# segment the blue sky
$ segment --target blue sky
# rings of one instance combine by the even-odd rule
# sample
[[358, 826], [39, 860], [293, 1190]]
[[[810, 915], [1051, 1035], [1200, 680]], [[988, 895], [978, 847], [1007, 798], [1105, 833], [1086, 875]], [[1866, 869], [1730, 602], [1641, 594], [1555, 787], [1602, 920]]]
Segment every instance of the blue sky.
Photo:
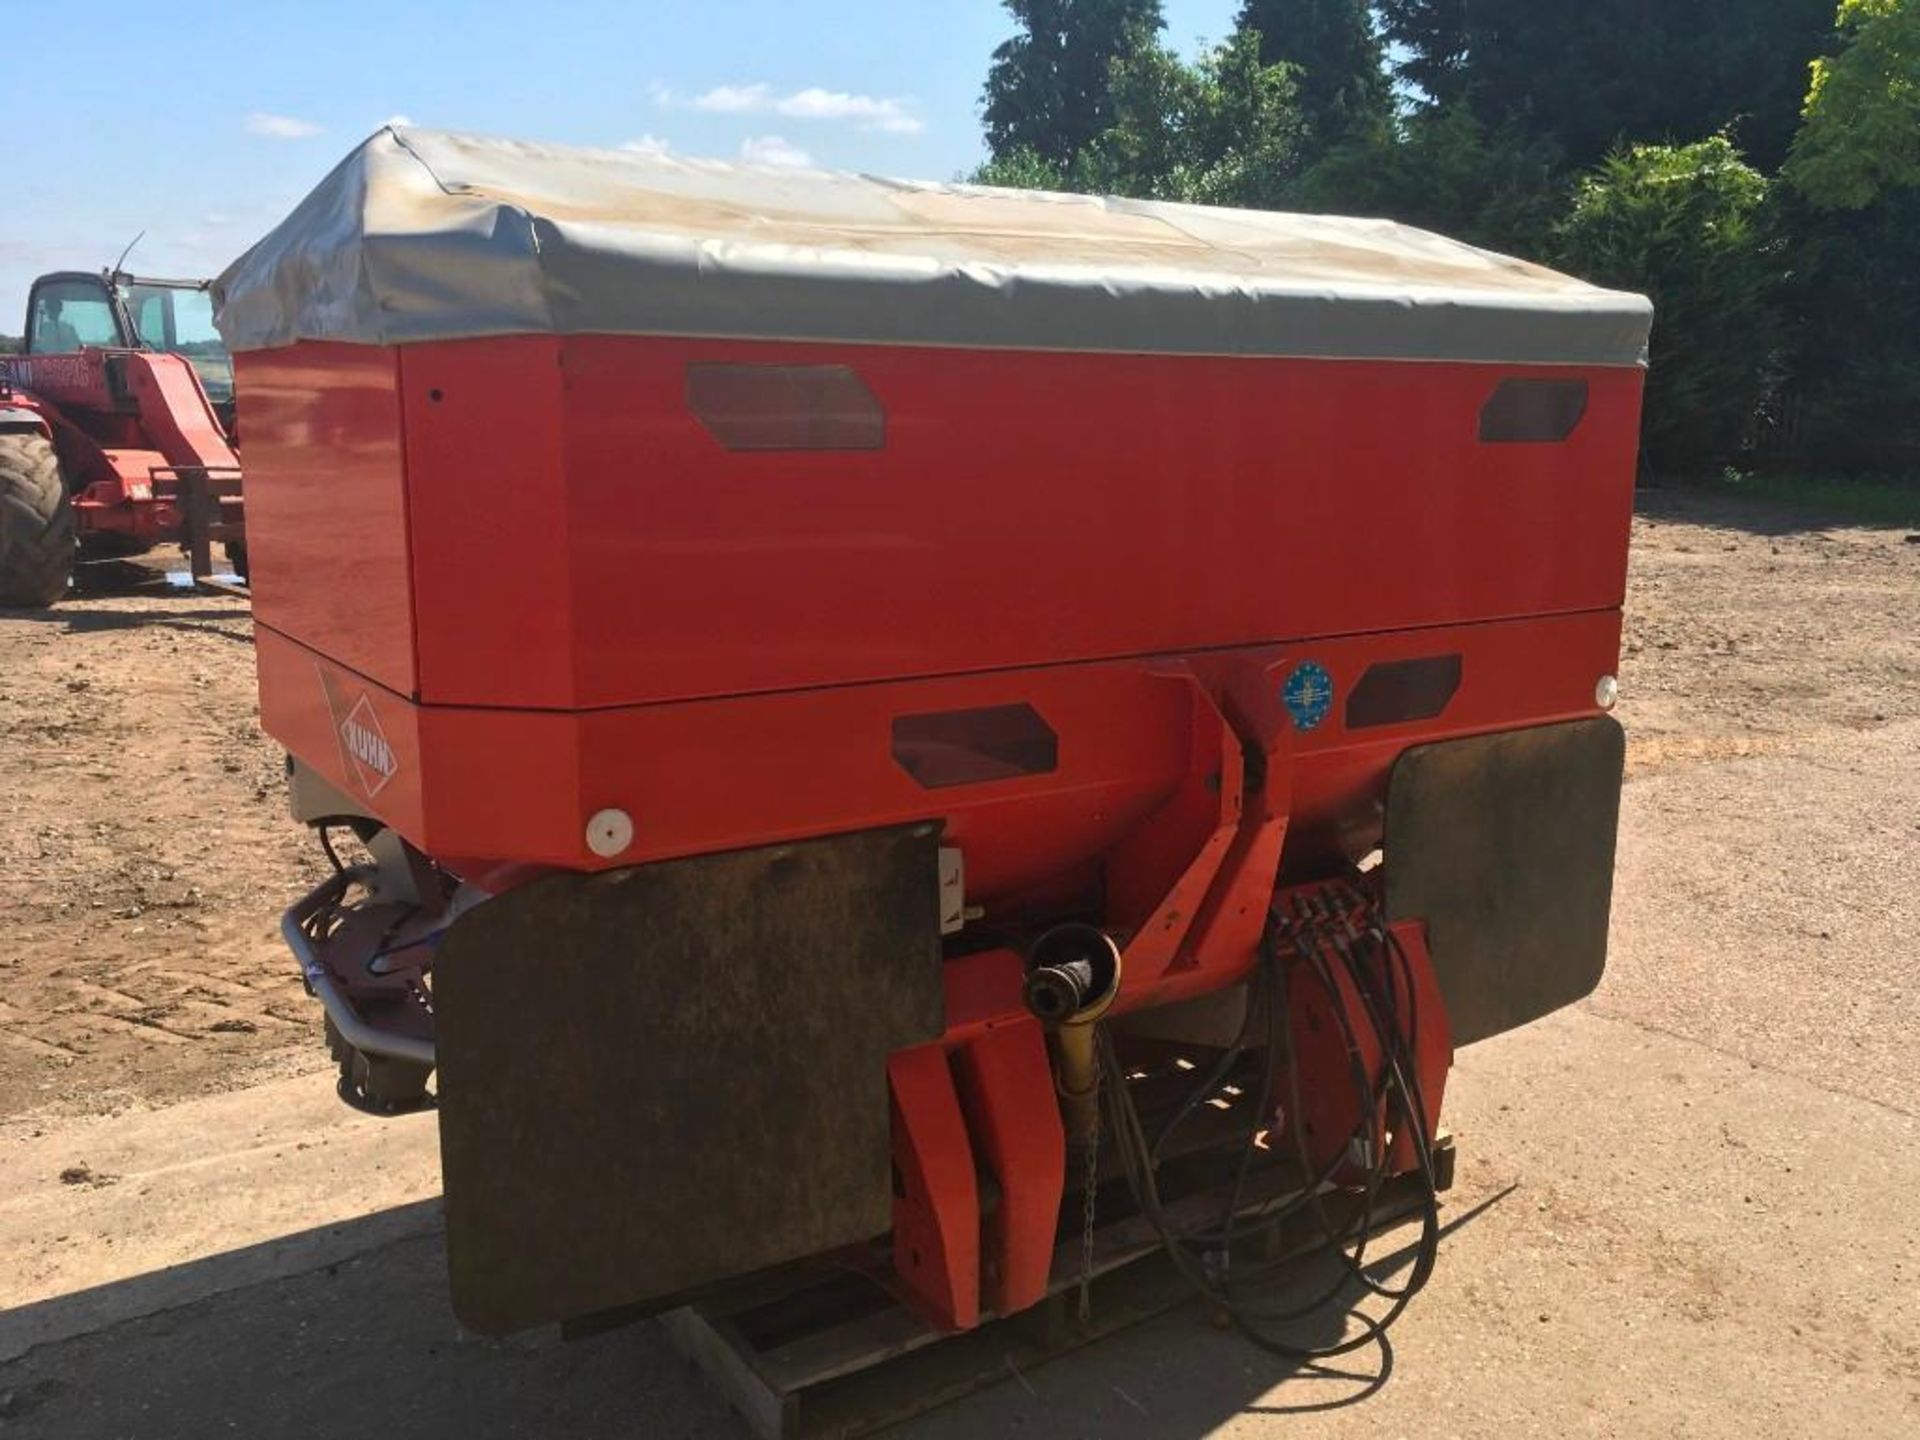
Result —
[[[143, 228], [129, 268], [155, 274], [212, 275], [273, 224], [354, 144], [394, 115], [437, 127], [595, 145], [663, 144], [685, 154], [796, 160], [924, 178], [952, 178], [982, 158], [976, 103], [991, 51], [1011, 30], [998, 0], [628, 0], [625, 4], [567, 0], [454, 0], [441, 4], [226, 0], [168, 8], [95, 0], [76, 11], [45, 4], [7, 5], [0, 85], [13, 124], [7, 199], [0, 207], [0, 333], [18, 333], [28, 280], [47, 269], [103, 267]], [[1165, 0], [1169, 40], [1184, 53], [1227, 34], [1240, 0]]]

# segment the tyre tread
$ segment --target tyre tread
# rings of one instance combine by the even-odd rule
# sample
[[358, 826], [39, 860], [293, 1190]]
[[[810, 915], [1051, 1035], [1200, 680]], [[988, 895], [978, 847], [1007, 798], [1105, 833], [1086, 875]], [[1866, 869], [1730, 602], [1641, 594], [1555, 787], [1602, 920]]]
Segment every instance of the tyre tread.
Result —
[[0, 515], [0, 607], [39, 608], [53, 604], [66, 593], [76, 557], [76, 523], [53, 444], [42, 435], [31, 433], [0, 433]]

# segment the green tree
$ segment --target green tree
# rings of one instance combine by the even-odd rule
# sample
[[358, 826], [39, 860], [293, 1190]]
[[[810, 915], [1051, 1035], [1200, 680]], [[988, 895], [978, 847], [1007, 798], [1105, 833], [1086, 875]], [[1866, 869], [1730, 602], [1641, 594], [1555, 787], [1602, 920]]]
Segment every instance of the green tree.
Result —
[[1920, 472], [1920, 186], [1887, 188], [1871, 204], [1855, 209], [1816, 207], [1787, 185], [1778, 206], [1791, 265], [1780, 300], [1788, 330], [1787, 381], [1769, 417], [1768, 449], [1773, 455], [1825, 470]]
[[1682, 147], [1636, 146], [1613, 155], [1579, 183], [1571, 213], [1560, 230], [1560, 262], [1575, 273], [1599, 283], [1642, 291], [1652, 297], [1655, 313], [1643, 432], [1647, 458], [1658, 470], [1687, 472], [1725, 463], [1740, 453], [1777, 369], [1780, 334], [1772, 303], [1780, 262], [1763, 220], [1770, 182], [1744, 160], [1729, 140], [1719, 136]]
[[1920, 471], [1920, 5], [1911, 0], [1844, 0], [1837, 13], [1845, 47], [1814, 64], [1803, 124], [1786, 169], [1788, 195], [1779, 209], [1793, 264], [1783, 298], [1791, 332], [1790, 379], [1777, 412], [1776, 448], [1784, 455], [1824, 467]]
[[1114, 64], [1112, 78], [1114, 123], [1087, 151], [1076, 176], [1078, 187], [1137, 197], [1258, 208], [1280, 207], [1300, 170], [1305, 130], [1290, 66], [1261, 62], [1257, 36], [1240, 31], [1229, 42], [1206, 51], [1191, 65], [1157, 44]]
[[1368, 0], [1244, 0], [1237, 22], [1238, 29], [1258, 36], [1258, 57], [1264, 65], [1283, 63], [1294, 66], [1296, 91], [1310, 155], [1317, 156], [1344, 142], [1385, 133], [1393, 115], [1393, 96], [1383, 61], [1383, 48], [1372, 22]]
[[1069, 190], [1076, 188], [1066, 169], [1047, 160], [1031, 149], [1023, 146], [1002, 155], [989, 158], [965, 178], [972, 184], [1016, 189]]
[[1422, 109], [1406, 117], [1397, 128], [1335, 148], [1305, 173], [1290, 197], [1299, 208], [1320, 212], [1379, 216], [1430, 229], [1482, 246], [1536, 259], [1552, 250], [1554, 231], [1568, 206], [1568, 184], [1560, 178], [1560, 154], [1556, 146], [1511, 121], [1489, 128], [1463, 100], [1447, 106]]
[[1858, 209], [1870, 204], [1889, 188], [1920, 186], [1920, 0], [1840, 0], [1836, 25], [1847, 41], [1836, 57], [1815, 59], [1801, 129], [1794, 142], [1786, 174], [1816, 207]]
[[1379, 15], [1382, 34], [1399, 52], [1396, 69], [1399, 76], [1439, 108], [1453, 106], [1465, 97], [1468, 83], [1467, 68], [1470, 35], [1466, 0], [1377, 0], [1375, 7]]
[[1191, 64], [1157, 43], [1113, 61], [1110, 76], [1111, 124], [1069, 160], [1062, 163], [1025, 146], [991, 158], [968, 177], [975, 184], [1104, 193], [1139, 198], [1260, 208], [1280, 207], [1300, 173], [1305, 129], [1298, 107], [1291, 66], [1262, 64], [1255, 35], [1239, 31], [1228, 43], [1206, 50]]
[[1025, 149], [1054, 167], [1067, 168], [1112, 121], [1110, 80], [1113, 63], [1150, 46], [1163, 24], [1160, 0], [1002, 0], [1020, 31], [995, 49], [982, 95], [982, 113], [990, 156], [999, 161]]
[[1570, 164], [1584, 169], [1621, 143], [1686, 143], [1723, 131], [1735, 136], [1756, 165], [1771, 171], [1782, 162], [1797, 126], [1807, 64], [1829, 41], [1834, 0], [1581, 0], [1579, 4], [1518, 0], [1382, 0], [1383, 31], [1403, 54], [1398, 74], [1442, 106], [1466, 98], [1489, 126], [1513, 119], [1560, 146]]

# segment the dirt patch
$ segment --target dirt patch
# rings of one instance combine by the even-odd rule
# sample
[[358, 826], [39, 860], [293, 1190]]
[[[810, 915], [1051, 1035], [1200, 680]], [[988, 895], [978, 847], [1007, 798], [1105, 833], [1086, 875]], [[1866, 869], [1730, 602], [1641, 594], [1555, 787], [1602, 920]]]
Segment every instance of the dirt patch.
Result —
[[[155, 568], [116, 567], [113, 582], [46, 612], [0, 614], [0, 1118], [38, 1109], [89, 1113], [152, 1105], [251, 1083], [269, 1073], [325, 1068], [317, 1008], [306, 998], [274, 930], [280, 909], [313, 881], [319, 857], [285, 810], [280, 751], [257, 729], [250, 619], [242, 601], [170, 591]], [[1809, 526], [1804, 517], [1747, 502], [1655, 491], [1637, 517], [1621, 682], [1632, 777], [1671, 774], [1725, 758], [1813, 756], [1834, 739], [1920, 715], [1920, 550], [1899, 531]], [[1791, 854], [1796, 835], [1753, 833], [1752, 825], [1792, 824], [1785, 811], [1753, 817], [1747, 839]]]
[[32, 1109], [92, 1113], [170, 1101], [248, 1083], [266, 1072], [325, 1064], [317, 1018], [275, 933], [277, 915], [313, 872], [311, 844], [286, 813], [280, 752], [257, 728], [250, 617], [242, 600], [173, 591], [157, 568], [117, 565], [80, 594], [45, 612], [0, 612], [0, 990], [0, 1116]]
[[1876, 728], [1920, 713], [1920, 549], [1899, 530], [1809, 525], [1805, 517], [1767, 506], [1680, 491], [1643, 493], [1634, 531], [1621, 675], [1630, 776], [1690, 763], [1792, 753], [1823, 737]]

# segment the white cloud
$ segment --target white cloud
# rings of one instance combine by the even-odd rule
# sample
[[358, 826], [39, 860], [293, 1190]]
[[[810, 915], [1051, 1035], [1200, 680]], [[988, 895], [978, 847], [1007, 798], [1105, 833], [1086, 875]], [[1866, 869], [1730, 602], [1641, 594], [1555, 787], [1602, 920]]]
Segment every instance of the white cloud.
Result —
[[642, 155], [659, 156], [669, 153], [671, 149], [669, 142], [650, 133], [622, 142], [618, 148], [623, 151]]
[[798, 168], [812, 166], [813, 160], [808, 152], [776, 134], [743, 139], [740, 148], [741, 158], [751, 163], [773, 166]]
[[917, 134], [924, 128], [921, 120], [908, 112], [901, 100], [832, 91], [814, 87], [796, 92], [777, 101], [775, 107], [780, 114], [796, 118], [856, 120], [865, 128], [904, 134]]
[[322, 133], [322, 127], [315, 123], [288, 116], [256, 111], [248, 113], [244, 122], [246, 130], [253, 134], [273, 139], [290, 140], [308, 138]]
[[403, 127], [410, 126], [415, 123], [411, 117], [404, 113], [394, 113], [381, 122], [382, 127]]
[[695, 98], [691, 103], [695, 109], [720, 113], [753, 113], [767, 110], [774, 101], [770, 88], [764, 84], [742, 85], [720, 85]]
[[[918, 134], [925, 124], [909, 110], [906, 102], [897, 98], [873, 96], [809, 87], [780, 96], [764, 83], [744, 85], [730, 84], [715, 87], [689, 101], [694, 108], [714, 113], [743, 114], [771, 113], [794, 119], [853, 121], [865, 129], [901, 134]], [[671, 104], [671, 98], [662, 91], [658, 103]]]

